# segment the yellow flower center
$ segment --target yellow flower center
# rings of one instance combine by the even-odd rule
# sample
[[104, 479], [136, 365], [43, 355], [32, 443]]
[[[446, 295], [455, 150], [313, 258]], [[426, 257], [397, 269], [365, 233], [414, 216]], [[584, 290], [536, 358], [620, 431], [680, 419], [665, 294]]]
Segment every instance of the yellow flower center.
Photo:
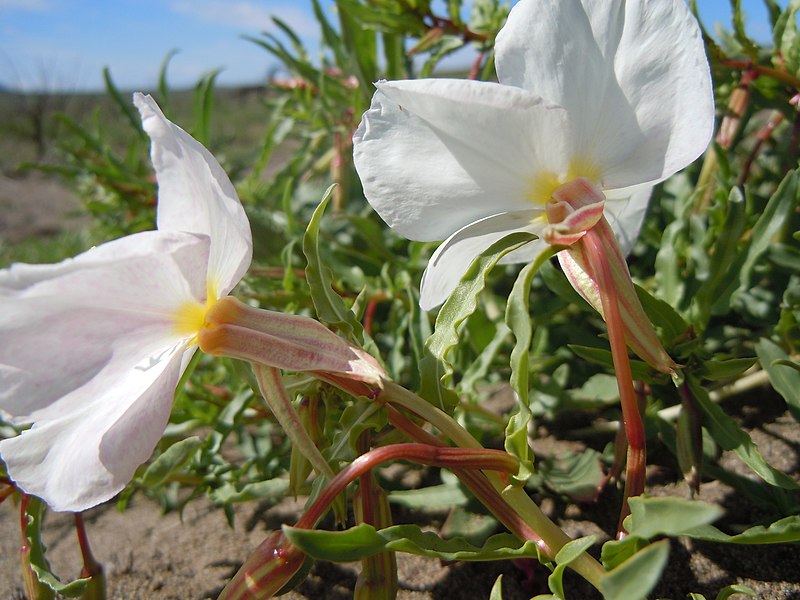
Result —
[[191, 336], [190, 343], [193, 342], [197, 335], [204, 326], [208, 312], [218, 301], [218, 287], [215, 282], [208, 280], [207, 285], [206, 300], [205, 304], [197, 301], [190, 301], [185, 303], [177, 310], [173, 316], [173, 328], [176, 333], [183, 336]]
[[538, 205], [545, 205], [551, 200], [553, 192], [566, 183], [580, 177], [584, 177], [592, 181], [597, 182], [600, 174], [599, 170], [591, 161], [580, 159], [576, 159], [571, 162], [565, 175], [559, 175], [551, 171], [541, 171], [533, 178], [528, 189], [527, 198], [531, 203]]

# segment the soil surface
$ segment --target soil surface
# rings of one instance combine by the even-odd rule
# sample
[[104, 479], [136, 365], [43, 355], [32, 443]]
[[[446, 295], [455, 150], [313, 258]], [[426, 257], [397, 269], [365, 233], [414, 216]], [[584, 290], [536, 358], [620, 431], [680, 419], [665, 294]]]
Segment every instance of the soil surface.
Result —
[[14, 243], [33, 236], [48, 236], [70, 229], [78, 229], [87, 223], [88, 219], [80, 213], [80, 204], [75, 195], [55, 180], [34, 171], [16, 172], [12, 177], [0, 171], [0, 240], [7, 243]]
[[[85, 516], [94, 554], [104, 564], [110, 600], [178, 600], [216, 598], [225, 583], [269, 531], [296, 519], [302, 503], [286, 501], [276, 506], [251, 504], [238, 507], [234, 529], [229, 527], [222, 511], [203, 498], [191, 502], [182, 515], [162, 514], [159, 506], [139, 494], [123, 514], [112, 503], [90, 510]], [[652, 598], [686, 599], [688, 592], [702, 593], [711, 600], [723, 586], [739, 583], [751, 587], [761, 599], [800, 599], [800, 546], [793, 544], [754, 547], [698, 543], [684, 539], [673, 541], [669, 566]], [[399, 554], [400, 599], [486, 599], [498, 575], [503, 574], [503, 598], [516, 600], [547, 592], [547, 572], [537, 564], [505, 562], [442, 565], [440, 561]], [[0, 239], [14, 241], [33, 235], [47, 235], [82, 224], [69, 216], [79, 207], [76, 198], [52, 181], [34, 173], [17, 179], [0, 175]], [[724, 409], [742, 422], [770, 463], [796, 478], [800, 470], [800, 427], [785, 410], [783, 402], [767, 389], [724, 404]], [[550, 498], [536, 498], [546, 512], [572, 536], [599, 534], [604, 541], [614, 531], [620, 498], [619, 490], [608, 488], [595, 503], [579, 506]], [[0, 505], [0, 599], [23, 598], [18, 559], [19, 541], [18, 508], [9, 500]], [[352, 597], [358, 565], [316, 564], [307, 580], [285, 599], [343, 599]], [[45, 522], [44, 535], [53, 569], [65, 579], [79, 575], [80, 559], [71, 515], [50, 513]], [[738, 527], [775, 519], [720, 482], [703, 483], [699, 498], [723, 505], [727, 514], [718, 526], [733, 533]], [[647, 492], [652, 495], [690, 496], [670, 456], [660, 454], [655, 446], [651, 453]], [[534, 445], [538, 458], [581, 451], [584, 442], [567, 441], [569, 423], [556, 423], [539, 429]], [[568, 597], [579, 600], [597, 598], [598, 594], [575, 576], [567, 576]], [[752, 479], [752, 474], [729, 452], [719, 461], [726, 469]], [[425, 515], [434, 529], [447, 515]], [[409, 515], [397, 510], [395, 523], [406, 522]], [[592, 443], [606, 444], [608, 437]]]

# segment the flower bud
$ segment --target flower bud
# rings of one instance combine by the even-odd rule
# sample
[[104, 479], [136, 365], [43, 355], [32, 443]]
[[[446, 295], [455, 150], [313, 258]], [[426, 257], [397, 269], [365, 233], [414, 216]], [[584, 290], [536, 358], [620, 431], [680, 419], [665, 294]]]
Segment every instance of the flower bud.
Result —
[[275, 531], [268, 536], [247, 559], [240, 569], [223, 590], [218, 600], [258, 600], [270, 598], [286, 586], [303, 565], [306, 559], [305, 555], [286, 539], [282, 531]]

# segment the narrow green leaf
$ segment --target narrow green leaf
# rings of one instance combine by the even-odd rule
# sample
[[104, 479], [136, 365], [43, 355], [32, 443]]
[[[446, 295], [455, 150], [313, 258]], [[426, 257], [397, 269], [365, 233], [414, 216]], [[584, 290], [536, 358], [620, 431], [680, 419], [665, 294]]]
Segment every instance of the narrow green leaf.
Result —
[[44, 502], [34, 497], [29, 497], [27, 510], [25, 514], [27, 521], [24, 532], [30, 551], [30, 566], [40, 583], [61, 596], [69, 598], [79, 597], [84, 591], [89, 581], [88, 578], [75, 580], [66, 584], [60, 581], [51, 570], [50, 566], [45, 556], [46, 548], [41, 538], [41, 529], [43, 517], [46, 508]]
[[765, 544], [788, 543], [800, 541], [800, 516], [794, 515], [779, 520], [767, 526], [755, 526], [735, 535], [729, 535], [710, 525], [698, 527], [684, 534], [691, 538], [706, 541], [736, 544]]
[[171, 119], [170, 92], [167, 77], [167, 70], [172, 58], [178, 53], [178, 49], [171, 49], [167, 53], [162, 61], [159, 71], [158, 80], [159, 105], [165, 115]]
[[309, 556], [317, 560], [323, 560], [335, 562], [347, 562], [356, 561], [376, 554], [386, 548], [386, 539], [380, 535], [373, 526], [366, 524], [361, 524], [343, 531], [333, 531], [300, 529], [284, 525], [283, 530], [289, 541]]
[[125, 116], [133, 129], [137, 132], [142, 139], [146, 139], [146, 135], [142, 127], [138, 113], [134, 108], [130, 99], [124, 99], [113, 81], [110, 71], [108, 67], [103, 67], [103, 77], [107, 93]]
[[484, 561], [517, 558], [539, 558], [537, 546], [533, 541], [522, 542], [515, 536], [505, 533], [492, 536], [480, 547], [469, 543], [462, 538], [443, 539], [431, 531], [422, 531], [417, 525], [400, 525], [378, 530], [367, 524], [362, 524], [343, 531], [302, 530], [286, 526], [282, 527], [289, 540], [312, 558], [338, 562], [346, 562], [359, 560], [383, 551], [403, 552], [448, 561]]
[[746, 225], [745, 199], [740, 189], [734, 186], [729, 194], [725, 219], [714, 245], [708, 268], [710, 276], [699, 288], [692, 301], [695, 317], [702, 330], [712, 314], [727, 312], [732, 294], [737, 290], [739, 272], [745, 257], [739, 246], [740, 240]]
[[149, 465], [143, 475], [141, 481], [144, 486], [149, 488], [157, 486], [163, 483], [171, 475], [183, 467], [195, 454], [199, 448], [203, 446], [203, 442], [198, 436], [193, 436], [173, 444]]
[[325, 192], [321, 201], [312, 216], [303, 239], [303, 252], [307, 259], [306, 276], [317, 315], [320, 320], [330, 326], [334, 326], [346, 337], [360, 342], [363, 336], [363, 326], [357, 320], [353, 312], [346, 307], [343, 300], [332, 288], [332, 275], [330, 270], [326, 265], [319, 251], [319, 233], [323, 214], [331, 197], [334, 186], [330, 186]]
[[[601, 348], [571, 344], [567, 346], [578, 356], [593, 363], [601, 365], [613, 370], [614, 367], [611, 352]], [[644, 362], [639, 360], [631, 359], [630, 361], [633, 378], [648, 383], [652, 383], [658, 374]]]
[[739, 584], [735, 584], [724, 587], [716, 596], [716, 600], [725, 600], [737, 594], [742, 594], [753, 597], [757, 596], [756, 592], [747, 586]]
[[650, 320], [655, 327], [661, 330], [661, 338], [667, 346], [671, 345], [675, 339], [684, 334], [689, 329], [689, 325], [669, 303], [652, 295], [646, 290], [640, 286], [635, 285], [636, 292], [644, 310]]
[[388, 493], [389, 502], [417, 510], [431, 510], [450, 509], [457, 506], [464, 506], [468, 503], [470, 498], [457, 486], [444, 484], [424, 488], [408, 490], [397, 490]]
[[755, 364], [756, 358], [734, 358], [736, 359], [716, 360], [709, 360], [704, 363], [700, 372], [704, 378], [713, 381], [728, 379], [736, 377], [740, 375]]
[[215, 69], [200, 78], [195, 86], [194, 97], [194, 124], [192, 132], [193, 136], [201, 143], [206, 146], [209, 146], [209, 130], [213, 100], [214, 85], [216, 78], [222, 69]]
[[552, 573], [548, 579], [548, 586], [555, 596], [559, 598], [566, 598], [563, 586], [563, 575], [568, 565], [578, 558], [593, 545], [598, 541], [597, 536], [588, 536], [570, 541], [560, 549], [555, 558], [556, 566]]
[[748, 433], [741, 429], [734, 419], [727, 415], [718, 405], [711, 402], [705, 389], [691, 376], [687, 376], [687, 381], [698, 405], [705, 415], [704, 424], [713, 438], [726, 450], [731, 450], [760, 477], [769, 484], [787, 489], [796, 489], [800, 486], [786, 474], [774, 468], [767, 463]]
[[776, 344], [765, 338], [761, 338], [756, 345], [756, 352], [762, 366], [766, 371], [774, 389], [783, 397], [789, 410], [796, 421], [800, 422], [800, 372], [794, 368], [781, 363], [780, 361], [789, 361], [790, 357]]
[[494, 584], [490, 593], [489, 600], [503, 600], [502, 595], [502, 579], [503, 575], [501, 573], [497, 578]]
[[758, 57], [758, 46], [747, 37], [744, 14], [741, 8], [741, 0], [731, 0], [733, 25], [735, 38], [739, 43], [746, 54], [752, 58]]
[[605, 599], [612, 600], [641, 600], [645, 599], [658, 582], [667, 563], [669, 552], [669, 540], [664, 540], [645, 547], [630, 558], [604, 576], [600, 583], [600, 589]]
[[281, 478], [255, 482], [242, 485], [227, 483], [211, 492], [210, 496], [213, 501], [220, 504], [225, 504], [243, 502], [247, 502], [255, 500], [279, 499], [284, 497], [288, 489], [288, 480]]
[[427, 340], [425, 346], [425, 355], [420, 362], [421, 386], [421, 396], [436, 406], [448, 412], [457, 401], [457, 397], [446, 388], [449, 384], [453, 369], [446, 355], [460, 342], [459, 327], [476, 309], [480, 292], [484, 289], [488, 274], [504, 255], [536, 239], [533, 235], [521, 232], [509, 235], [496, 242], [472, 263], [459, 284], [438, 312], [434, 333]]
[[550, 245], [535, 260], [524, 267], [517, 278], [507, 301], [505, 319], [506, 324], [514, 334], [516, 341], [510, 357], [511, 374], [510, 383], [517, 396], [518, 410], [510, 418], [506, 428], [505, 450], [520, 460], [520, 469], [513, 479], [522, 485], [533, 473], [533, 457], [528, 440], [528, 427], [531, 417], [529, 398], [528, 361], [532, 337], [532, 330], [529, 301], [531, 284], [535, 275], [543, 263], [556, 253]]
[[744, 263], [739, 272], [739, 292], [749, 289], [751, 285], [751, 277], [754, 266], [760, 257], [776, 242], [775, 237], [784, 227], [788, 218], [792, 215], [800, 197], [798, 193], [798, 171], [791, 171], [783, 180], [775, 193], [769, 200], [766, 206], [753, 227], [750, 241]]

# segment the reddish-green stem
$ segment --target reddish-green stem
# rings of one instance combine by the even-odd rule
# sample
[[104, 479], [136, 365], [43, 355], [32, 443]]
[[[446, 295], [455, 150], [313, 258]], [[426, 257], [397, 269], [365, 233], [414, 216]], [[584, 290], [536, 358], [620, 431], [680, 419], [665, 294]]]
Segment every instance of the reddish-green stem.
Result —
[[620, 313], [618, 296], [604, 252], [604, 248], [597, 232], [591, 228], [578, 243], [584, 245], [585, 250], [584, 254], [592, 271], [593, 278], [597, 283], [606, 324], [620, 397], [623, 419], [628, 445], [627, 467], [622, 506], [618, 526], [618, 537], [624, 537], [623, 520], [630, 512], [628, 497], [640, 495], [644, 491], [646, 460], [646, 452], [644, 427], [635, 392], [625, 336], [625, 328]]
[[[469, 469], [452, 468], [451, 470], [464, 484], [495, 516], [508, 529], [523, 540], [534, 540], [544, 556], [553, 558], [554, 552], [540, 537], [503, 498], [481, 472]], [[424, 430], [404, 415], [392, 407], [387, 406], [390, 423], [414, 441], [440, 447], [447, 446], [442, 441]]]
[[375, 449], [357, 458], [335, 476], [329, 483], [307, 511], [296, 523], [295, 527], [309, 529], [313, 528], [324, 515], [335, 498], [354, 480], [381, 464], [397, 460], [406, 460], [432, 466], [496, 470], [503, 472], [516, 472], [518, 465], [516, 459], [501, 451], [482, 449], [468, 449], [430, 446], [426, 444], [409, 443], [391, 445]]
[[82, 513], [74, 513], [75, 528], [83, 561], [83, 566], [81, 574], [82, 577], [95, 577], [101, 575], [103, 571], [102, 566], [94, 557], [91, 550]]

